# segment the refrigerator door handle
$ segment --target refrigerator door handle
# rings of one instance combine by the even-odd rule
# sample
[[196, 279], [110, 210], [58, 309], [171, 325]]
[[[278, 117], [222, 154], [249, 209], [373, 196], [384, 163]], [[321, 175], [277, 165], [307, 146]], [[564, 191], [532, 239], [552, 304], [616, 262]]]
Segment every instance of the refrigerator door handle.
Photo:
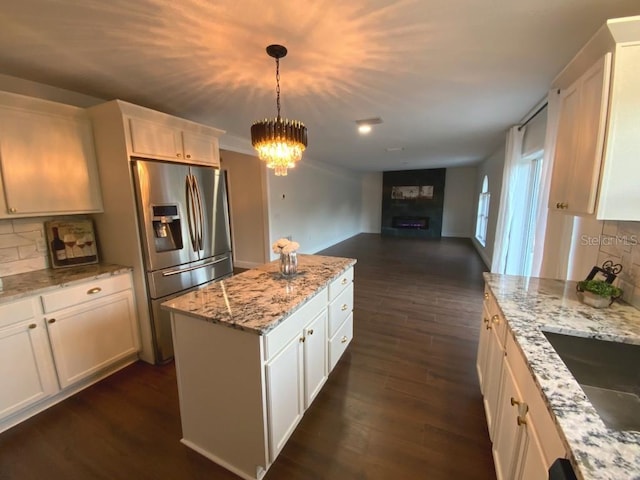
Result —
[[198, 265], [184, 268], [180, 269], [172, 270], [162, 273], [162, 276], [165, 277], [171, 276], [195, 270], [222, 262], [228, 259], [226, 255], [225, 257], [219, 258], [215, 260]]
[[196, 245], [198, 252], [204, 250], [203, 241], [204, 215], [201, 194], [197, 178], [193, 176], [193, 192], [195, 196], [195, 201], [197, 209], [196, 237]]
[[187, 175], [185, 180], [186, 184], [186, 195], [187, 217], [188, 226], [190, 239], [193, 250], [197, 252], [196, 244], [196, 240], [195, 225], [196, 221], [195, 216], [195, 204], [193, 186], [194, 177], [189, 173]]

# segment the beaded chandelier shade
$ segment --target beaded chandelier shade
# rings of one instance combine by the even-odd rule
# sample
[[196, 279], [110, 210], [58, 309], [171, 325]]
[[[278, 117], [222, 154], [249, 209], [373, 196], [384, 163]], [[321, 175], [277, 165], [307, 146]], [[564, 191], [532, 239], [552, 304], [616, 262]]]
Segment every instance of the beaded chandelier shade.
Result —
[[274, 169], [276, 176], [286, 176], [288, 168], [293, 168], [297, 162], [301, 160], [304, 151], [307, 145], [307, 129], [302, 122], [283, 120], [280, 113], [280, 85], [279, 60], [287, 55], [287, 49], [280, 45], [271, 45], [266, 48], [268, 55], [276, 59], [276, 71], [277, 117], [273, 119], [267, 119], [254, 123], [251, 128], [251, 134], [252, 144], [257, 151], [260, 159], [266, 162], [268, 168]]

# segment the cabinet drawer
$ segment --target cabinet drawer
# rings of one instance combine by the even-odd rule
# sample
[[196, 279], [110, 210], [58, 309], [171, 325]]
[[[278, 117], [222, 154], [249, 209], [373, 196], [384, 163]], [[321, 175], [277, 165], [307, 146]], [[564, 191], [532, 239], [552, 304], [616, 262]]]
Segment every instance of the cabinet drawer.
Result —
[[353, 283], [349, 283], [347, 287], [342, 292], [330, 305], [329, 310], [329, 337], [331, 338], [339, 328], [347, 317], [350, 315], [353, 309]]
[[511, 334], [507, 335], [506, 350], [506, 360], [509, 364], [516, 379], [523, 400], [528, 406], [528, 411], [527, 415], [531, 417], [538, 433], [544, 440], [541, 445], [549, 466], [557, 457], [565, 457], [566, 451], [558, 431], [555, 423], [537, 386], [521, 352]]
[[329, 302], [333, 301], [349, 284], [353, 282], [353, 277], [354, 271], [353, 267], [351, 267], [344, 272], [337, 278], [330, 283], [329, 288]]
[[264, 352], [265, 357], [264, 360], [268, 360], [281, 350], [295, 335], [301, 335], [302, 330], [307, 323], [313, 319], [327, 307], [327, 289], [325, 288], [279, 325], [273, 330], [267, 333], [264, 338], [265, 347]]
[[0, 328], [35, 317], [34, 316], [33, 301], [29, 298], [11, 303], [0, 305]]
[[507, 324], [498, 306], [495, 298], [487, 286], [485, 290], [485, 300], [484, 302], [485, 310], [484, 314], [487, 316], [483, 318], [488, 324], [497, 331], [497, 336], [501, 347], [504, 347], [507, 333]]
[[44, 313], [48, 313], [96, 299], [101, 298], [114, 293], [131, 288], [131, 284], [130, 275], [120, 275], [112, 277], [96, 280], [71, 287], [62, 288], [54, 292], [41, 295]]
[[353, 338], [353, 316], [352, 313], [329, 342], [329, 372], [333, 369]]

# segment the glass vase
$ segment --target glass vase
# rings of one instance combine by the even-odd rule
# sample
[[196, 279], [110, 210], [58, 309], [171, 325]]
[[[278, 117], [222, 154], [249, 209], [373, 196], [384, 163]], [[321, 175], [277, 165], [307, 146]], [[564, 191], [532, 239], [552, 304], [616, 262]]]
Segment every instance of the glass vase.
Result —
[[291, 253], [280, 253], [280, 271], [283, 276], [288, 277], [295, 275], [297, 272], [297, 266], [298, 264], [296, 251]]

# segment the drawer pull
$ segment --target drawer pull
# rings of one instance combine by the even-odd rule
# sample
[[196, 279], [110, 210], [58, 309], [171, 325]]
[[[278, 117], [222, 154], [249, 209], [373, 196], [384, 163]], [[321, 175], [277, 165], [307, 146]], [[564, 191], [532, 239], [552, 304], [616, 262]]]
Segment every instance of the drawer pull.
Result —
[[484, 299], [487, 300], [489, 299], [489, 295], [488, 292], [485, 292], [484, 295]]
[[489, 322], [489, 318], [484, 317], [483, 319], [483, 323], [488, 324]]
[[342, 285], [346, 285], [348, 280], [347, 279], [346, 277], [342, 279], [341, 283]]
[[341, 338], [341, 343], [346, 343], [348, 341], [348, 337], [346, 335]]
[[511, 397], [510, 400], [510, 402], [512, 406], [521, 405], [521, 402], [513, 397]]
[[348, 309], [348, 305], [347, 304], [343, 304], [341, 308], [342, 311], [346, 311]]
[[56, 319], [54, 318], [50, 318], [52, 319], [48, 319], [47, 322], [50, 324], [52, 324], [56, 322]]
[[495, 314], [497, 315], [493, 315], [491, 320], [492, 320], [493, 323], [498, 324], [500, 323], [500, 319], [499, 315]]
[[186, 156], [187, 159], [190, 159], [191, 157], [190, 153], [189, 155], [188, 153]]
[[99, 287], [96, 287], [89, 289], [87, 292], [88, 295], [95, 294], [101, 292], [102, 289]]
[[38, 326], [34, 323], [30, 324], [29, 324], [28, 328], [30, 329], [34, 329]]
[[308, 335], [313, 335], [314, 331], [315, 330], [311, 329], [307, 331]]
[[517, 425], [520, 426], [525, 425], [527, 424], [527, 420], [522, 416], [518, 415], [520, 416], [517, 416]]
[[305, 341], [305, 337], [303, 336], [304, 337], [300, 337], [299, 340], [300, 343], [304, 343]]

